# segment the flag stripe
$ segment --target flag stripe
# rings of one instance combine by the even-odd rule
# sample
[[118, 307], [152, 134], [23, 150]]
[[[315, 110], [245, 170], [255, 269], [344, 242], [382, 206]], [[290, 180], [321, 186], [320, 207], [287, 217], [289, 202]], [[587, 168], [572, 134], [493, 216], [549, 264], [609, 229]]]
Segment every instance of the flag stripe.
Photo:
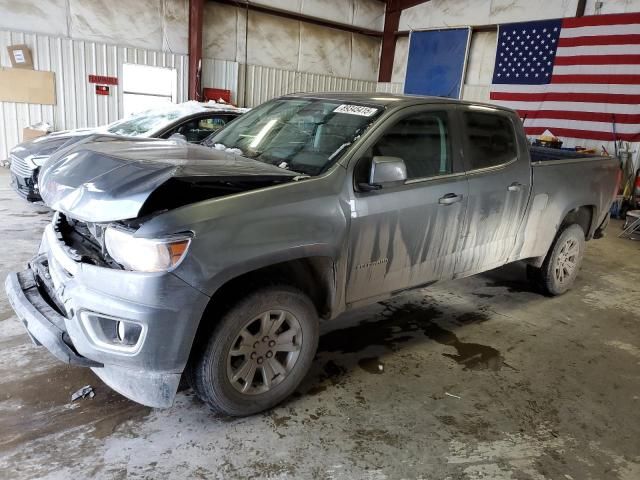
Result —
[[631, 55], [629, 54], [610, 54], [606, 55], [585, 55], [563, 56], [556, 56], [554, 65], [626, 65], [630, 64], [635, 65], [640, 64], [640, 54]]
[[[524, 119], [525, 115], [527, 119], [542, 118], [553, 119], [576, 120], [602, 122], [613, 122], [614, 114], [610, 113], [597, 112], [579, 111], [536, 110], [518, 110], [519, 115]], [[615, 123], [626, 124], [640, 124], [640, 112], [637, 114], [615, 114]]]
[[637, 84], [639, 80], [637, 75], [612, 75], [605, 74], [601, 75], [552, 75], [552, 82], [557, 83], [580, 83], [603, 84]]
[[536, 110], [541, 109], [548, 110], [571, 111], [581, 111], [612, 114], [640, 114], [640, 105], [636, 104], [619, 104], [597, 103], [565, 102], [551, 102], [547, 101], [535, 102], [523, 102], [511, 101], [491, 100], [497, 105], [518, 110]]
[[[607, 99], [602, 101], [623, 101], [625, 95], [640, 95], [640, 85], [611, 85], [604, 87], [601, 85], [577, 84], [566, 84], [556, 85], [552, 84], [544, 85], [520, 85], [498, 84], [492, 84], [491, 90], [497, 92], [530, 93], [542, 93], [546, 92], [557, 93], [569, 92], [576, 93], [593, 93], [598, 94], [602, 93], [615, 94], [621, 94], [621, 97], [617, 97], [613, 99]], [[639, 103], [640, 97], [633, 98], [633, 103]]]
[[[600, 74], [605, 70], [602, 65], [573, 64], [575, 65], [556, 65], [553, 70], [553, 74], [579, 74], [583, 75]], [[612, 65], [608, 65], [606, 69], [607, 74], [618, 75], [629, 74], [640, 75], [640, 63], [636, 63], [634, 64]]]
[[[558, 43], [559, 47], [593, 46], [600, 45], [617, 45], [640, 44], [640, 33], [635, 34], [617, 35], [600, 35], [586, 36], [563, 38], [562, 33]], [[636, 30], [640, 31], [640, 24]]]
[[[564, 137], [590, 140], [613, 141], [614, 137], [612, 132], [595, 131], [587, 130], [581, 130], [562, 128], [555, 128], [552, 133], [558, 137]], [[640, 134], [620, 134], [615, 137], [619, 140], [631, 142], [636, 142], [640, 141]], [[534, 136], [543, 134], [546, 128], [542, 127], [525, 127], [526, 134]]]
[[613, 14], [590, 16], [571, 18], [564, 18], [562, 24], [563, 29], [576, 27], [599, 26], [624, 25], [635, 23], [640, 23], [640, 13], [624, 13], [620, 14]]
[[619, 35], [631, 35], [640, 33], [640, 24], [628, 24], [618, 25], [613, 28], [610, 26], [590, 26], [570, 28], [562, 28], [560, 36], [560, 39], [571, 38], [594, 36], [606, 36], [614, 34]]
[[[566, 128], [575, 130], [594, 131], [607, 131], [612, 132], [613, 126], [613, 119], [611, 116], [606, 122], [597, 122], [577, 120], [553, 119], [546, 119], [542, 118], [532, 119], [527, 118], [525, 122], [525, 126], [530, 127], [541, 127], [549, 129], [555, 133], [555, 129], [560, 128]], [[640, 134], [636, 125], [630, 124], [620, 124], [616, 121], [616, 132], [619, 134]]]
[[630, 44], [615, 45], [586, 46], [564, 47], [557, 47], [556, 58], [561, 57], [581, 55], [640, 55], [640, 44]]
[[494, 91], [490, 93], [490, 99], [495, 100], [541, 102], [577, 102], [592, 103], [615, 104], [628, 104], [635, 105], [640, 104], [640, 94], [631, 94], [627, 95], [621, 94], [591, 93], [566, 93], [560, 92], [538, 93], [515, 93]]

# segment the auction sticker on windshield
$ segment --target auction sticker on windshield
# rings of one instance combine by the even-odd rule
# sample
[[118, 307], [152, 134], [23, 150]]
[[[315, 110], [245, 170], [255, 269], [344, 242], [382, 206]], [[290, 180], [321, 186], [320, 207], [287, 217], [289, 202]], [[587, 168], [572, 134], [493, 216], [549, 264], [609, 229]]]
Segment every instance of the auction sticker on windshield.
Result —
[[342, 113], [362, 116], [369, 117], [375, 114], [379, 109], [370, 107], [358, 105], [342, 104], [332, 111], [335, 113]]

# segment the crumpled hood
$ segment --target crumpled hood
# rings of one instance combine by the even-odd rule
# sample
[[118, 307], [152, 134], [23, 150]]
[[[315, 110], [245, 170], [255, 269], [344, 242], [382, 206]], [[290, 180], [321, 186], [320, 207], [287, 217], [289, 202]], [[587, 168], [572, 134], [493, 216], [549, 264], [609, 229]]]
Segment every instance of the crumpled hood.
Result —
[[40, 175], [40, 190], [42, 198], [48, 206], [80, 220], [99, 223], [136, 218], [150, 195], [159, 187], [172, 178], [180, 178], [193, 182], [230, 181], [248, 179], [291, 179], [298, 174], [262, 162], [201, 146], [170, 140], [123, 141], [109, 136], [102, 136], [93, 141], [54, 154], [44, 166]]

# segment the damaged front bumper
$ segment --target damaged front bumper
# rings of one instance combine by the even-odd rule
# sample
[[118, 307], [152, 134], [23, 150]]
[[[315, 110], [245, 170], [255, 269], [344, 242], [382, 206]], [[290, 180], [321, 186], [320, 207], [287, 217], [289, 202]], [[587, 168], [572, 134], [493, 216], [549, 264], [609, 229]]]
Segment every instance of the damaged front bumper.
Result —
[[42, 199], [38, 190], [37, 181], [37, 173], [32, 174], [30, 177], [24, 177], [18, 175], [12, 171], [10, 175], [10, 185], [18, 195], [30, 202], [37, 202], [42, 200]]
[[36, 346], [44, 346], [57, 358], [66, 363], [91, 367], [103, 367], [101, 363], [93, 361], [81, 356], [75, 351], [73, 346], [64, 326], [64, 318], [47, 303], [39, 291], [35, 278], [34, 272], [30, 270], [17, 273], [11, 273], [6, 277], [5, 288], [10, 304], [25, 327], [31, 339]]
[[[52, 225], [47, 225], [39, 253], [26, 271], [10, 274], [4, 284], [11, 304], [35, 343], [45, 346], [53, 355], [64, 362], [89, 367], [110, 387], [136, 402], [153, 407], [167, 407], [172, 404], [200, 319], [210, 298], [170, 273], [140, 273], [95, 266], [74, 260], [63, 242], [58, 238]], [[132, 334], [119, 334], [118, 325], [130, 326]]]

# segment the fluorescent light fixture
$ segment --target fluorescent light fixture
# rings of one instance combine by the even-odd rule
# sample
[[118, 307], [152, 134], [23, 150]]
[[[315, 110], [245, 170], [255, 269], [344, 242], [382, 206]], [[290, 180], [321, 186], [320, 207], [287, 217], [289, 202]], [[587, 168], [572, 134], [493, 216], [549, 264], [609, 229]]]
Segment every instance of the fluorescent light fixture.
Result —
[[249, 148], [256, 148], [267, 134], [273, 127], [277, 121], [275, 118], [268, 121], [254, 138], [252, 142], [250, 143]]

